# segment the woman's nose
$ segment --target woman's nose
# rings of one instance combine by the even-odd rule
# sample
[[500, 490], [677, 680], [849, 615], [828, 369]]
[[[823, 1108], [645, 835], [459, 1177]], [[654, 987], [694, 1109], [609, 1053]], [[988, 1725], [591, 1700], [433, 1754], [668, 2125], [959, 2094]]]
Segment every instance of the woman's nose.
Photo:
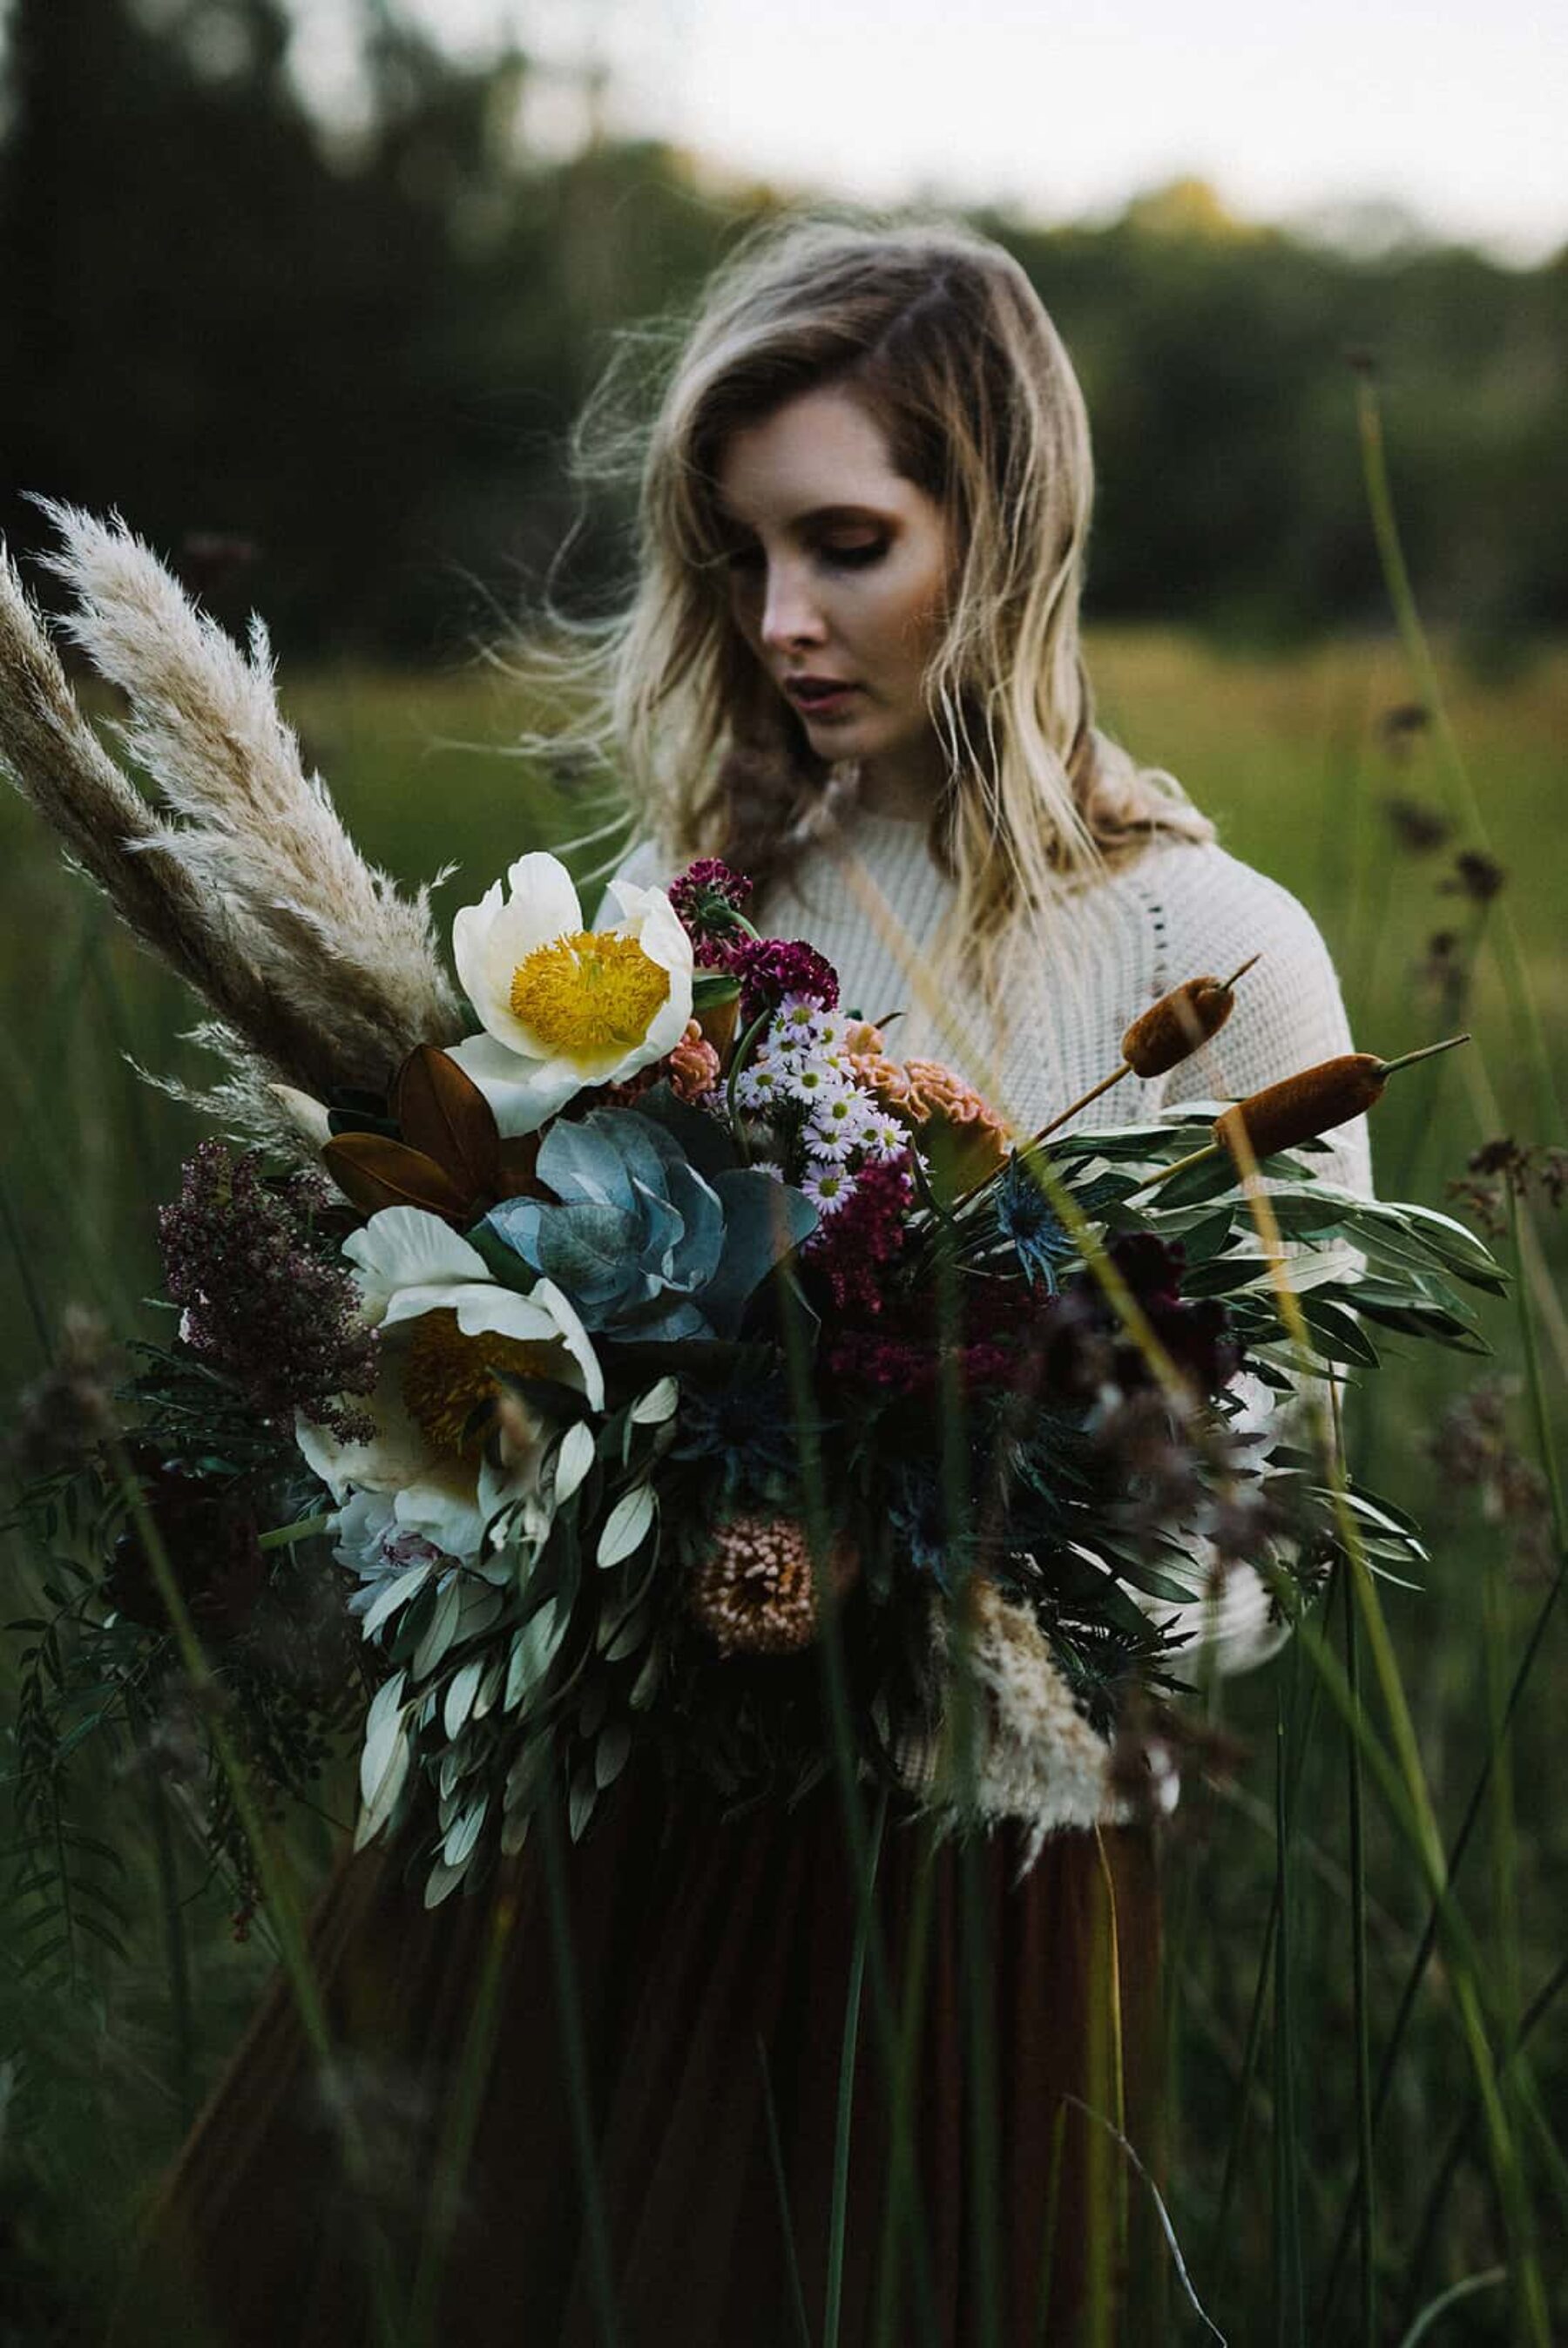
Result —
[[809, 582], [794, 566], [782, 566], [770, 571], [760, 631], [764, 646], [783, 653], [797, 644], [820, 642], [824, 633], [822, 620], [810, 593]]

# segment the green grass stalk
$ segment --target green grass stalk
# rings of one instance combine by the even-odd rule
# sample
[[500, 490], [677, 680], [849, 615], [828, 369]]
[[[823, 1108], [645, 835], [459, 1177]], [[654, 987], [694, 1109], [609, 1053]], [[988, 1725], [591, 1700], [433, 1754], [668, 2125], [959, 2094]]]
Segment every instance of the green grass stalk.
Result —
[[438, 2147], [419, 2261], [411, 2295], [405, 2337], [406, 2348], [423, 2348], [437, 2341], [438, 2299], [454, 2231], [461, 2209], [467, 2165], [478, 2125], [489, 2061], [497, 2035], [507, 1954], [517, 1920], [518, 1895], [510, 1881], [498, 1885], [487, 1921], [484, 1956], [466, 2024], [454, 2087], [449, 2099]]
[[789, 2312], [797, 2348], [812, 2348], [810, 2326], [797, 2253], [776, 2108], [765, 2043], [759, 2033], [757, 2043], [761, 2089], [769, 2159], [779, 2209], [789, 2296]]
[[[1369, 1999], [1367, 1952], [1367, 1869], [1361, 1743], [1355, 1727], [1347, 1735], [1356, 2104], [1361, 2179], [1358, 2211], [1360, 2259], [1360, 2335], [1364, 2348], [1377, 2348], [1377, 2233], [1372, 2122]], [[1348, 1576], [1342, 1573], [1346, 1680], [1358, 1725], [1361, 1702], [1358, 1627], [1354, 1593]]]
[[[838, 1791], [851, 1877], [858, 1890], [867, 1892], [871, 1882], [869, 1834], [858, 1776], [841, 1626], [830, 1597], [829, 1561], [832, 1540], [802, 1303], [786, 1272], [779, 1265], [773, 1274], [800, 1463], [803, 1519], [819, 1594], [822, 1633], [816, 1643], [827, 1707], [832, 1765]], [[872, 2015], [881, 2057], [889, 2083], [897, 2080], [899, 2062], [898, 2031], [880, 1917], [872, 1902], [866, 1953], [872, 1989]], [[915, 2281], [915, 2315], [926, 2348], [935, 2348], [938, 2328], [927, 2246], [920, 2215], [915, 2180], [911, 2179], [903, 2215]]]
[[[1389, 478], [1378, 398], [1371, 374], [1363, 371], [1357, 382], [1358, 416], [1366, 490], [1381, 566], [1408, 660], [1445, 760], [1463, 819], [1484, 854], [1492, 852], [1480, 797], [1449, 717], [1402, 548]], [[1532, 1072], [1540, 1131], [1554, 1135], [1563, 1129], [1563, 1117], [1545, 1035], [1517, 930], [1505, 900], [1497, 910], [1498, 962], [1515, 1025]]]
[[[1287, 1702], [1284, 1673], [1276, 1684], [1276, 1910], [1277, 1921], [1274, 1976], [1273, 2085], [1273, 2250], [1274, 2337], [1276, 2348], [1305, 2348], [1305, 2318], [1296, 2046], [1296, 1936], [1290, 1805], [1286, 1801], [1290, 1750], [1289, 1720], [1296, 1705]], [[1296, 1661], [1291, 1696], [1299, 1693], [1299, 1661]]]
[[559, 1786], [548, 1785], [539, 1804], [547, 1912], [583, 2217], [591, 2295], [601, 2348], [620, 2348], [624, 2337], [615, 2291], [607, 2217], [598, 2167], [587, 2050], [579, 1986], [576, 1976], [566, 1886], [566, 1862], [561, 1814], [563, 1796]]
[[[333, 2045], [323, 2000], [313, 1971], [293, 1881], [251, 1786], [250, 1776], [223, 1717], [223, 1694], [199, 1639], [165, 1543], [122, 1442], [110, 1445], [110, 1462], [151, 1570], [186, 1672], [204, 1712], [216, 1753], [257, 1867], [258, 1879], [273, 1924], [281, 1958], [307, 2040], [324, 2073], [332, 2067]], [[358, 2117], [348, 2102], [340, 2117], [344, 2169], [356, 2195], [363, 2224], [374, 2335], [386, 2348], [397, 2348], [398, 2327], [386, 2240], [370, 2199], [371, 2163]]]
[[[1310, 1347], [1299, 1301], [1289, 1279], [1281, 1234], [1243, 1124], [1238, 1129], [1236, 1151], [1243, 1189], [1266, 1256], [1283, 1321], [1304, 1373], [1338, 1532], [1394, 1746], [1404, 1822], [1441, 1910], [1449, 1939], [1454, 1997], [1486, 2115], [1494, 2174], [1516, 2262], [1522, 2335], [1534, 2348], [1549, 2348], [1550, 2324], [1539, 2266], [1530, 2244], [1531, 2221], [1518, 2153], [1498, 2092], [1496, 2070], [1482, 2016], [1479, 1967], [1464, 1941], [1447, 1880], [1445, 1855], [1400, 1675], [1371, 1573], [1346, 1489], [1344, 1461], [1326, 1407], [1310, 1375]], [[1335, 1671], [1333, 1691], [1348, 1722], [1355, 1725], [1358, 1712]], [[1324, 1643], [1316, 1639], [1310, 1643], [1325, 1669], [1333, 1663]], [[1379, 1748], [1362, 1737], [1369, 1758], [1380, 1758]]]
[[[1545, 1395], [1531, 1283], [1524, 1276], [1522, 1251], [1526, 1226], [1522, 1201], [1511, 1189], [1510, 1208], [1517, 1262], [1515, 1303], [1535, 1445], [1551, 1501], [1557, 1564], [1555, 1573], [1531, 1628], [1444, 1866], [1444, 1890], [1450, 1893], [1486, 1806], [1500, 1755], [1506, 1749], [1515, 1713], [1529, 1684], [1568, 1570], [1568, 1517]], [[1442, 1896], [1435, 1896], [1408, 1973], [1381, 2058], [1371, 2116], [1374, 2136], [1386, 2108], [1399, 2053], [1440, 1934]], [[1341, 2221], [1322, 2297], [1320, 2321], [1326, 2324], [1331, 2318], [1360, 2185], [1358, 2178]]]
[[884, 1787], [878, 1799], [870, 1833], [866, 1875], [857, 1887], [857, 1917], [846, 1993], [835, 2123], [830, 2230], [823, 2332], [824, 2348], [839, 2348], [855, 2085], [867, 1948], [873, 1924], [876, 1886], [887, 1807], [887, 1791]]

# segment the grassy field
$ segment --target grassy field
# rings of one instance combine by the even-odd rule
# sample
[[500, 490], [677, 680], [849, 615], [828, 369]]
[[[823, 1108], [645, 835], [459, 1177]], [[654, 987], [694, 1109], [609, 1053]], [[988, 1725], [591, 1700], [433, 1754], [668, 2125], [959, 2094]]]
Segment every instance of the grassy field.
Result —
[[[1373, 1136], [1380, 1189], [1440, 1205], [1482, 1141], [1553, 1143], [1528, 1032], [1504, 983], [1510, 923], [1561, 1097], [1568, 1082], [1561, 806], [1568, 778], [1568, 651], [1551, 649], [1502, 685], [1444, 665], [1446, 705], [1485, 829], [1480, 834], [1432, 726], [1410, 723], [1411, 682], [1392, 640], [1335, 643], [1295, 658], [1246, 659], [1168, 632], [1101, 634], [1090, 646], [1103, 723], [1145, 758], [1167, 766], [1219, 824], [1224, 843], [1303, 897], [1335, 951], [1358, 1043], [1392, 1056], [1463, 1023], [1478, 1042], [1388, 1098]], [[1367, 2329], [1353, 2257], [1331, 2330], [1314, 2312], [1354, 2180], [1357, 2136], [1346, 1741], [1297, 1655], [1223, 1693], [1242, 1761], [1225, 1782], [1190, 1781], [1168, 1838], [1173, 2220], [1199, 2295], [1232, 2342], [1413, 2338], [1415, 2312], [1467, 2277], [1491, 2277], [1436, 2318], [1425, 2338], [1486, 2343], [1532, 2337], [1506, 2279], [1522, 2249], [1501, 2230], [1448, 1970], [1433, 1965], [1400, 2051], [1377, 2157], [1377, 2321]], [[128, 1960], [95, 1951], [71, 1993], [20, 1982], [0, 1931], [0, 2198], [8, 2212], [12, 2304], [0, 2306], [0, 2344], [57, 2338], [113, 2271], [135, 2191], [179, 2140], [185, 2116], [230, 2048], [272, 1961], [264, 1931], [234, 1942], [226, 1901], [157, 1784], [98, 1755], [85, 1772], [97, 1828], [127, 1857], [133, 1894]], [[0, 1320], [11, 1390], [37, 1375], [68, 1303], [94, 1303], [126, 1334], [155, 1329], [152, 1202], [169, 1194], [201, 1120], [142, 1083], [126, 1064], [200, 1076], [201, 1056], [176, 1040], [191, 1005], [115, 933], [18, 801], [0, 802], [0, 1083], [6, 1095]], [[1376, 1408], [1353, 1418], [1350, 1441], [1367, 1480], [1419, 1511], [1434, 1549], [1427, 1587], [1384, 1597], [1429, 1788], [1450, 1841], [1496, 1734], [1495, 1712], [1550, 1586], [1552, 1546], [1523, 1505], [1466, 1481], [1444, 1416], [1481, 1377], [1502, 1382], [1506, 1441], [1525, 1455], [1532, 1446], [1518, 1311], [1511, 1301], [1488, 1311], [1492, 1362], [1389, 1356]], [[284, 701], [367, 852], [408, 880], [458, 862], [448, 909], [582, 819], [506, 750], [518, 716], [504, 681], [486, 674], [410, 679], [347, 672], [284, 678]], [[1490, 1978], [1524, 2008], [1545, 1996], [1526, 2049], [1541, 2114], [1561, 2113], [1568, 2083], [1568, 1999], [1556, 1998], [1568, 1844], [1555, 1740], [1568, 1695], [1564, 1621], [1552, 1620], [1531, 1673], [1459, 1892]], [[1368, 1996], [1376, 2063], [1425, 1923], [1428, 1899], [1406, 1840], [1369, 1794], [1367, 1862]], [[1568, 1370], [1562, 1220], [1536, 1198], [1525, 1215], [1525, 1282], [1560, 1450]], [[1543, 2271], [1562, 2291], [1567, 2171], [1518, 2065], [1503, 2085], [1523, 2145], [1529, 2225]], [[187, 1993], [171, 2001], [156, 1852], [173, 1835], [191, 1966]], [[291, 1829], [308, 1876], [323, 1872], [352, 1789], [340, 1778]], [[1290, 1928], [1283, 1987], [1262, 1994], [1255, 2063], [1247, 2051], [1271, 1904], [1283, 1879]], [[1282, 1846], [1275, 1805], [1276, 1716], [1301, 1770]], [[12, 1544], [4, 1613], [36, 1612], [39, 1565]], [[1454, 827], [1440, 845], [1412, 847], [1409, 802]], [[7, 1721], [15, 1663], [0, 1663]], [[1173, 2314], [1172, 2339], [1201, 2336]]]

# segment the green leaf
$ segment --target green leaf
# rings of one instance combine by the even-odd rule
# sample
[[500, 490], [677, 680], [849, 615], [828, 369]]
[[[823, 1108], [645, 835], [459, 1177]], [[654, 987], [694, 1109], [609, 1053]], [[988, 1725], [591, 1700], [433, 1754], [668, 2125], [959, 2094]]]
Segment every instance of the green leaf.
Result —
[[463, 1603], [461, 1577], [456, 1574], [437, 1593], [428, 1625], [415, 1648], [410, 1669], [415, 1682], [427, 1680], [440, 1663], [457, 1632]]
[[1330, 1360], [1337, 1362], [1352, 1362], [1375, 1368], [1379, 1363], [1379, 1355], [1348, 1313], [1308, 1292], [1299, 1298], [1303, 1317]]
[[645, 1482], [622, 1496], [611, 1509], [600, 1534], [595, 1556], [600, 1569], [610, 1568], [633, 1553], [646, 1537], [655, 1522], [657, 1501], [652, 1487]]

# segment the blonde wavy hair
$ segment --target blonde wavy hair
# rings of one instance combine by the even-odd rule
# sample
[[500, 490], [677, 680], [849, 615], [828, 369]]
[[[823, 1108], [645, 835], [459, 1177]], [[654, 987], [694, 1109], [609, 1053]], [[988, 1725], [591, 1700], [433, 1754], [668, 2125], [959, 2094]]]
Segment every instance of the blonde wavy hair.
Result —
[[[553, 610], [528, 648], [526, 671], [566, 695], [571, 755], [616, 771], [635, 827], [677, 860], [716, 854], [753, 876], [763, 901], [856, 779], [813, 753], [803, 724], [743, 639], [731, 613], [717, 475], [728, 435], [807, 391], [832, 385], [860, 399], [885, 434], [894, 466], [941, 508], [955, 556], [941, 637], [924, 680], [927, 711], [945, 751], [948, 780], [931, 813], [930, 850], [956, 885], [948, 945], [987, 975], [1020, 908], [1043, 911], [1060, 888], [1091, 878], [1161, 834], [1206, 839], [1213, 830], [1164, 771], [1143, 767], [1097, 727], [1078, 623], [1094, 481], [1085, 402], [1065, 347], [1024, 269], [996, 243], [947, 219], [923, 223], [820, 210], [767, 221], [743, 237], [706, 283], [694, 319], [669, 320], [624, 334], [572, 437], [571, 467], [579, 483], [635, 487], [637, 577], [630, 602], [603, 618], [569, 620]], [[560, 734], [527, 736], [523, 747], [560, 753]]]

